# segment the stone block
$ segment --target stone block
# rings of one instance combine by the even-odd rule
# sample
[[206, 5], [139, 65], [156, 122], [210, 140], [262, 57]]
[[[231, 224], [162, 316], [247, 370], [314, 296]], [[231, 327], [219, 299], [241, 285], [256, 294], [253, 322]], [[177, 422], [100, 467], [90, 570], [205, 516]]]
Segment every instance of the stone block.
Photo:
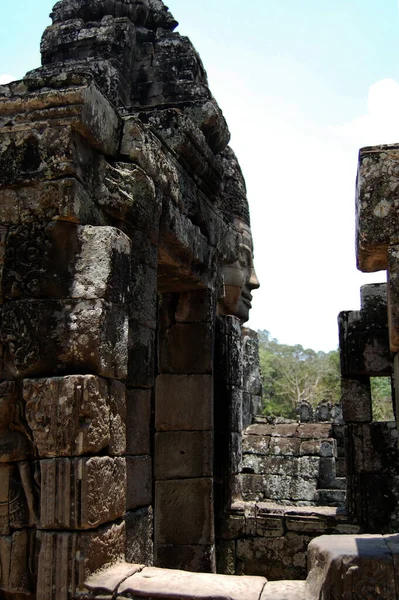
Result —
[[321, 458], [319, 466], [319, 488], [329, 488], [334, 487], [336, 477], [335, 462], [335, 458]]
[[64, 178], [56, 181], [43, 181], [37, 182], [33, 185], [14, 187], [4, 187], [0, 189], [0, 224], [5, 225], [17, 225], [55, 220], [65, 221], [75, 223], [97, 225], [106, 225], [105, 220], [101, 212], [94, 202], [91, 196], [79, 181], [73, 178]]
[[157, 566], [167, 569], [180, 569], [187, 571], [201, 573], [215, 573], [215, 550], [213, 545], [158, 545], [156, 552], [156, 562]]
[[149, 506], [152, 502], [152, 461], [150, 456], [128, 456], [126, 458], [127, 480], [126, 503], [126, 510], [133, 510], [142, 507]]
[[205, 431], [177, 431], [175, 432], [161, 432], [156, 434], [155, 439], [155, 476], [156, 480], [204, 477], [211, 477], [213, 469], [213, 433]]
[[229, 575], [235, 575], [235, 571], [236, 551], [235, 549], [236, 545], [235, 540], [231, 541], [218, 541], [216, 545], [216, 567], [217, 573]]
[[130, 455], [149, 455], [151, 451], [150, 444], [151, 405], [151, 391], [139, 389], [127, 389], [127, 427], [126, 431], [127, 441], [127, 453]]
[[23, 402], [21, 402], [20, 391], [15, 381], [2, 381], [0, 384], [0, 463], [16, 461], [23, 461], [33, 457], [35, 453], [30, 433], [23, 417], [24, 411]]
[[269, 436], [263, 436], [245, 435], [244, 433], [242, 442], [243, 446], [243, 454], [252, 454], [267, 455], [268, 453], [270, 438]]
[[330, 423], [305, 423], [298, 425], [298, 434], [299, 438], [304, 439], [316, 439], [331, 438], [331, 433], [332, 427]]
[[36, 567], [35, 544], [35, 532], [31, 529], [23, 529], [8, 536], [0, 536], [0, 597], [7, 599], [19, 597], [24, 598], [34, 597], [36, 590]]
[[127, 384], [132, 387], [138, 387], [151, 388], [154, 384], [154, 376], [156, 355], [155, 352], [155, 331], [138, 323], [133, 319], [129, 319], [129, 326], [128, 351], [128, 365]]
[[155, 540], [157, 545], [211, 545], [214, 541], [213, 518], [213, 490], [212, 479], [204, 478], [190, 479], [168, 481], [157, 481], [155, 488]]
[[363, 148], [360, 150], [357, 182], [356, 201], [357, 222], [356, 235], [357, 263], [359, 270], [366, 272], [372, 272], [387, 269], [387, 246], [399, 243], [399, 221], [396, 208], [397, 198], [396, 194], [397, 186], [397, 165], [399, 153], [398, 145], [387, 145]]
[[241, 325], [238, 318], [231, 316], [222, 316], [218, 315], [216, 319], [215, 324], [215, 377], [225, 384], [235, 386], [241, 388], [243, 384], [243, 358], [242, 354], [243, 350], [242, 340]]
[[177, 597], [183, 600], [190, 598], [197, 598], [203, 600], [212, 600], [216, 598], [234, 600], [259, 600], [262, 591], [266, 582], [264, 578], [260, 577], [255, 578], [249, 577], [232, 577], [211, 573], [192, 573], [185, 571], [148, 567], [124, 581], [118, 590], [121, 597], [143, 597], [154, 598], [163, 596], [166, 598]]
[[161, 197], [157, 192], [152, 179], [136, 164], [130, 164], [126, 162], [111, 164], [102, 160], [98, 175], [99, 184], [95, 192], [97, 202], [106, 214], [113, 218], [127, 223], [135, 229], [145, 233], [153, 244], [157, 244], [159, 232], [159, 224], [162, 207]]
[[3, 274], [3, 296], [8, 299], [48, 298], [77, 298], [90, 300], [101, 298], [113, 303], [123, 305], [126, 299], [130, 280], [130, 240], [124, 233], [113, 227], [94, 227], [89, 225], [83, 226], [59, 220], [44, 224], [32, 223], [10, 227], [7, 238], [7, 243]]
[[140, 263], [136, 260], [132, 263], [130, 286], [130, 292], [128, 300], [128, 311], [130, 319], [139, 323], [144, 326], [155, 330], [156, 326], [157, 308], [157, 269], [150, 267], [144, 263]]
[[228, 466], [229, 474], [237, 474], [241, 472], [242, 468], [242, 439], [240, 434], [234, 432], [229, 434], [229, 449], [228, 453], [229, 459]]
[[396, 596], [394, 561], [388, 545], [380, 535], [370, 536], [337, 535], [329, 536], [324, 535], [313, 540], [309, 545], [309, 574], [307, 580], [312, 597], [325, 597], [346, 598], [353, 600], [364, 598], [385, 598], [393, 600]]
[[387, 313], [386, 304], [381, 306], [383, 312], [380, 316], [380, 310], [369, 311], [368, 315], [365, 311], [351, 311], [341, 312], [338, 319], [339, 325], [339, 330], [341, 365], [341, 375], [349, 377], [353, 377], [365, 375], [374, 376], [390, 376], [392, 372], [392, 363], [393, 357], [390, 351], [389, 344]]
[[211, 325], [206, 323], [179, 323], [172, 325], [168, 330], [160, 332], [159, 347], [159, 369], [161, 373], [192, 374], [211, 374], [213, 369], [213, 331]]
[[[36, 128], [40, 131], [50, 122], [58, 127], [66, 123], [70, 124], [86, 138], [91, 145], [106, 155], [115, 155], [119, 146], [121, 123], [116, 110], [99, 89], [93, 79], [75, 73], [72, 77], [64, 73], [42, 78], [38, 89], [32, 79], [28, 77], [24, 86], [18, 82], [10, 85], [10, 95], [1, 97], [1, 110], [4, 115], [8, 115], [10, 122], [14, 124], [17, 131], [23, 128], [22, 123], [30, 125], [34, 122], [39, 122], [41, 126]], [[47, 32], [54, 29], [48, 27]], [[42, 49], [45, 50], [46, 41]]]
[[[11, 534], [12, 530], [19, 529], [30, 525], [30, 518], [29, 509], [22, 481], [19, 467], [20, 463], [0, 463], [0, 536], [7, 536]], [[24, 463], [25, 468], [28, 469], [27, 463]]]
[[124, 559], [126, 538], [125, 529], [125, 522], [102, 527], [93, 532], [49, 532], [41, 531], [37, 533], [38, 547], [38, 569], [37, 580], [38, 600], [52, 600], [60, 598], [68, 598], [65, 591], [73, 597], [76, 592], [82, 592], [86, 589], [84, 583], [92, 574], [102, 568], [107, 564], [112, 564]]
[[98, 166], [98, 158], [78, 131], [72, 125], [52, 126], [46, 123], [39, 128], [35, 128], [30, 125], [15, 128], [2, 134], [0, 138], [0, 187], [7, 185], [29, 184], [44, 179], [59, 179], [67, 177], [74, 177], [81, 181], [92, 183]]
[[299, 454], [301, 440], [298, 438], [290, 438], [272, 437], [270, 440], [269, 450], [271, 455], [284, 456], [298, 456]]
[[289, 493], [291, 498], [295, 501], [301, 501], [314, 503], [316, 500], [317, 490], [316, 479], [306, 479], [302, 477], [298, 477], [292, 479], [290, 483], [290, 489]]
[[184, 292], [179, 295], [175, 313], [175, 319], [177, 323], [186, 323], [205, 322], [212, 323], [214, 318], [215, 308], [214, 294], [208, 289], [203, 290], [197, 290], [188, 292]]
[[264, 485], [264, 479], [263, 475], [242, 474], [237, 477], [240, 483], [240, 487], [242, 491], [243, 499], [247, 501], [258, 501], [264, 498], [266, 491]]
[[2, 307], [2, 321], [0, 336], [5, 345], [4, 366], [4, 376], [12, 378], [42, 376], [47, 373], [62, 374], [66, 371], [78, 371], [86, 370], [95, 374], [117, 379], [126, 377], [127, 359], [127, 319], [123, 310], [102, 300], [23, 300], [8, 303]]
[[153, 564], [153, 511], [151, 506], [135, 511], [131, 511], [127, 512], [125, 517], [126, 529], [126, 562], [139, 564], [140, 563], [150, 566]]
[[[288, 532], [285, 536], [273, 538], [255, 538], [237, 541], [237, 551], [236, 574], [241, 575], [245, 573], [247, 575], [261, 575], [265, 577], [269, 580], [292, 579], [304, 579], [306, 576], [306, 549], [311, 537], [306, 535], [299, 535], [293, 532]], [[262, 560], [259, 560], [259, 556], [262, 556]]]
[[319, 476], [319, 472], [323, 460], [334, 460], [332, 459], [326, 459], [315, 457], [300, 457], [298, 463], [299, 461], [299, 467], [298, 472], [299, 476], [305, 479], [315, 479]]
[[218, 518], [216, 522], [217, 532], [217, 538], [221, 538], [225, 540], [234, 540], [239, 537], [243, 537], [245, 534], [245, 515], [232, 515], [225, 512], [222, 518]]
[[284, 535], [284, 521], [283, 516], [266, 516], [262, 517], [257, 515], [256, 520], [256, 535], [263, 537], [280, 537]]
[[231, 432], [242, 433], [244, 424], [243, 421], [243, 413], [244, 395], [241, 388], [234, 386], [227, 386], [228, 403], [229, 421], [229, 429]]
[[[117, 593], [120, 583], [132, 575], [144, 568], [144, 564], [130, 564], [126, 562], [119, 562], [92, 574], [85, 582], [85, 586], [91, 593], [89, 597], [101, 598], [101, 600], [111, 600]], [[79, 594], [79, 598], [84, 598], [87, 600], [87, 596], [84, 594]]]
[[97, 457], [74, 459], [56, 459], [40, 461], [41, 484], [40, 503], [40, 521], [42, 529], [93, 529], [104, 523], [112, 521], [124, 515], [126, 504], [126, 462], [124, 458]]
[[111, 456], [126, 455], [127, 439], [127, 435], [126, 431], [127, 427], [127, 414], [126, 387], [122, 382], [115, 380], [109, 380], [109, 403], [110, 425], [110, 441], [108, 447], [108, 452]]
[[371, 422], [372, 418], [372, 403], [370, 383], [370, 379], [367, 375], [362, 377], [355, 378], [341, 377], [341, 392], [343, 411], [343, 417], [346, 422]]
[[107, 380], [91, 375], [71, 375], [71, 376], [36, 379], [24, 379], [23, 384], [23, 396], [26, 403], [25, 415], [33, 436], [38, 455], [44, 458], [51, 457], [74, 456], [97, 453], [106, 447], [110, 441], [110, 416]]
[[156, 393], [155, 422], [157, 431], [213, 431], [213, 378], [209, 375], [159, 375], [156, 382]]

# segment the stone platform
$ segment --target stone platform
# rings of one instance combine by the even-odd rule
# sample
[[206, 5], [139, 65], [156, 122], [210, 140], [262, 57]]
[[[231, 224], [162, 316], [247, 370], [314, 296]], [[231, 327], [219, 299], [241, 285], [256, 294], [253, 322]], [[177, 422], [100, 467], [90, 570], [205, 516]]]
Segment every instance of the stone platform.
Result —
[[309, 544], [308, 565], [309, 571], [306, 581], [280, 581], [268, 582], [265, 577], [249, 576], [234, 576], [200, 573], [163, 569], [125, 563], [119, 563], [95, 574], [88, 579], [85, 584], [87, 591], [76, 597], [76, 600], [124, 600], [134, 598], [173, 600], [329, 600], [396, 600], [399, 596], [399, 534], [385, 536], [379, 535], [325, 535], [315, 539]]

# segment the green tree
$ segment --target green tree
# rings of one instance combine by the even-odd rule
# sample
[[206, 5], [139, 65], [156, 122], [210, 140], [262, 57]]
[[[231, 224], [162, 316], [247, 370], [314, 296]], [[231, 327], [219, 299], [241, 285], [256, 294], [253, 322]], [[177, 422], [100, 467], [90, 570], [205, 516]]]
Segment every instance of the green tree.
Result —
[[259, 331], [260, 360], [264, 392], [263, 391], [264, 410], [265, 414], [283, 416], [289, 418], [295, 418], [298, 403], [305, 400], [316, 406], [321, 400], [339, 401], [340, 391], [339, 357], [337, 351], [326, 353], [304, 348], [300, 345], [291, 346], [278, 343], [276, 339], [272, 338], [267, 330]]

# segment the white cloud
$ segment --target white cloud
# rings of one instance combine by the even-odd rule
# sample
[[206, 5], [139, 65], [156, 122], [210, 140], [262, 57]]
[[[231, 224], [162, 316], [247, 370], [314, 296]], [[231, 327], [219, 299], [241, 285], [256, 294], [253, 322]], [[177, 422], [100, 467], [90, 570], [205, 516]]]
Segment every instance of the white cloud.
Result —
[[9, 83], [10, 82], [15, 80], [16, 79], [13, 75], [7, 74], [0, 74], [0, 85]]
[[359, 146], [395, 143], [399, 143], [399, 83], [392, 79], [385, 79], [372, 84], [369, 89], [367, 104], [367, 113], [361, 116], [355, 118], [350, 122], [341, 126], [337, 126], [332, 128], [335, 133], [349, 141]]

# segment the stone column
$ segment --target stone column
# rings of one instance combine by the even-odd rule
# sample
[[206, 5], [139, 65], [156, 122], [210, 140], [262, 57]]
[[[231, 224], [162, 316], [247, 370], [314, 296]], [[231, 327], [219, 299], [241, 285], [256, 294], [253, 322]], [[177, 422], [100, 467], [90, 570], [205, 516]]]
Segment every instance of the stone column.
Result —
[[213, 469], [213, 432], [214, 428], [213, 405], [213, 360], [215, 295], [209, 289], [174, 294], [163, 294], [160, 301], [159, 346], [159, 373], [156, 384], [155, 427], [155, 549], [157, 566], [178, 568], [195, 571], [215, 571], [214, 544]]

